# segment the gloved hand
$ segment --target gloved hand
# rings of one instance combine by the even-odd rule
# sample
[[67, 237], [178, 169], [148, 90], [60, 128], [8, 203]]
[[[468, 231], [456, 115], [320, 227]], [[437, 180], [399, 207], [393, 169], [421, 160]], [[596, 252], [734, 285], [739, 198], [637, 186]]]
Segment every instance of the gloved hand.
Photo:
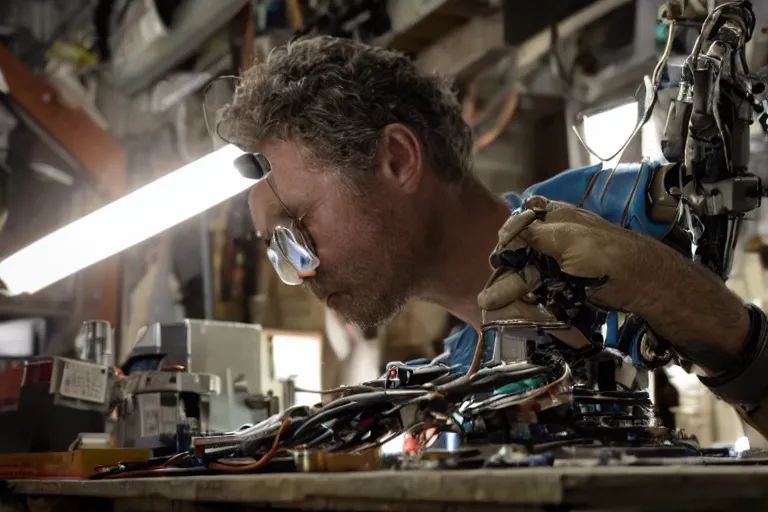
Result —
[[[637, 269], [643, 256], [638, 251], [636, 234], [612, 224], [592, 213], [565, 203], [553, 201], [537, 196], [526, 201], [526, 209], [511, 216], [499, 231], [499, 242], [494, 250], [495, 254], [528, 247], [557, 261], [563, 272], [575, 277], [588, 278], [607, 278], [606, 283], [595, 289], [589, 298], [596, 305], [613, 310], [631, 311], [636, 300], [644, 294], [647, 281], [632, 279], [633, 269]], [[533, 304], [534, 297], [528, 295], [541, 285], [539, 270], [528, 264], [521, 273], [510, 270], [495, 273], [488, 285], [479, 295], [478, 302], [481, 308], [486, 311], [486, 320], [518, 318], [539, 322], [556, 321], [555, 317], [544, 308]], [[586, 346], [590, 342], [576, 329], [550, 331], [550, 333], [575, 348]]]
[[[677, 252], [656, 240], [613, 224], [586, 210], [537, 196], [529, 199], [524, 210], [511, 216], [499, 231], [499, 241], [494, 253], [527, 247], [555, 259], [564, 273], [583, 278], [608, 278], [604, 284], [593, 289], [588, 299], [594, 304], [609, 310], [634, 313], [646, 320], [656, 333], [672, 343], [704, 342], [740, 344], [748, 329], [748, 316], [741, 300], [734, 296], [714, 274], [693, 264]], [[497, 273], [478, 297], [478, 304], [486, 313], [486, 320], [518, 318], [539, 321], [554, 320], [553, 316], [540, 307], [532, 304], [531, 292], [541, 285], [541, 277], [535, 268], [527, 265], [522, 272], [509, 271]], [[548, 332], [577, 349], [589, 343], [577, 329], [565, 331], [555, 330]], [[728, 333], [726, 339], [714, 337]]]

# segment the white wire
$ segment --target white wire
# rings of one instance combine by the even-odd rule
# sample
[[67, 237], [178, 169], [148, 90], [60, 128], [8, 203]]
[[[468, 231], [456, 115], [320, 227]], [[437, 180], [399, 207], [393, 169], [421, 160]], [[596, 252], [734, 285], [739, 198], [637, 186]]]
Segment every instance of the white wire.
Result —
[[627, 140], [614, 154], [607, 158], [599, 155], [587, 144], [576, 126], [572, 126], [572, 129], [581, 143], [588, 152], [595, 157], [604, 162], [608, 162], [616, 158], [620, 161], [623, 154], [637, 134], [650, 118], [655, 104], [662, 73], [671, 53], [672, 45], [676, 28], [676, 24], [673, 19], [669, 24], [669, 30], [666, 45], [663, 53], [656, 65], [653, 72], [652, 78], [646, 76], [643, 81], [646, 92], [644, 102], [645, 111]]

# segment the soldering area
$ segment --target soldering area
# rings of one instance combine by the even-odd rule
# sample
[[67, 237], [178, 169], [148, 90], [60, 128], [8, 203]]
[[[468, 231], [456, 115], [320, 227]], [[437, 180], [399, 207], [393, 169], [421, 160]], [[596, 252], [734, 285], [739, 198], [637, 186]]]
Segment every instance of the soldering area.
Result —
[[523, 510], [528, 511], [760, 510], [768, 508], [768, 442], [749, 422], [750, 408], [731, 405], [741, 388], [716, 396], [699, 377], [702, 366], [671, 346], [630, 309], [613, 311], [590, 302], [605, 280], [569, 275], [551, 257], [518, 247], [488, 254], [493, 271], [535, 269], [539, 285], [524, 300], [543, 315], [536, 320], [484, 313], [478, 341], [461, 362], [456, 354], [466, 323], [431, 301], [411, 301], [384, 325], [364, 328], [346, 320], [302, 283], [324, 265], [301, 231], [278, 227], [265, 240], [254, 228], [249, 191], [280, 169], [263, 155], [230, 142], [219, 123], [250, 66], [296, 38], [328, 35], [405, 53], [420, 72], [451, 76], [464, 120], [473, 132], [473, 173], [495, 194], [544, 195], [583, 207], [622, 227], [659, 240], [725, 284], [757, 313], [768, 298], [768, 212], [761, 205], [768, 164], [768, 0], [1, 0], [0, 13], [0, 511], [322, 510], [373, 511]]

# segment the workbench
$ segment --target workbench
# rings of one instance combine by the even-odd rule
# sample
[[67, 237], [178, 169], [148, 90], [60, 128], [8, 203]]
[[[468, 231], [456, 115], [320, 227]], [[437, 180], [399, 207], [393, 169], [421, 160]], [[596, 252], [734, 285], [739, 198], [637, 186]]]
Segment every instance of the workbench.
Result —
[[621, 467], [559, 468], [441, 471], [391, 471], [326, 474], [284, 474], [132, 479], [93, 481], [25, 480], [4, 482], [0, 499], [0, 511], [100, 511], [226, 511], [287, 510], [407, 511], [554, 511], [578, 510], [603, 511], [768, 510], [768, 467], [677, 467]]

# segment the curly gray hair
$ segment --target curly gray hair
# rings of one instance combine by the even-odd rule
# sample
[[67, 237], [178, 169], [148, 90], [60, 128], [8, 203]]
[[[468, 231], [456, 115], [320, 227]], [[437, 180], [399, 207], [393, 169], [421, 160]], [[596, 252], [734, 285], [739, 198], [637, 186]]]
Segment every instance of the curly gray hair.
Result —
[[353, 178], [362, 178], [364, 172], [373, 169], [381, 131], [388, 124], [401, 123], [409, 127], [420, 138], [429, 159], [440, 177], [448, 182], [457, 182], [470, 175], [472, 164], [472, 131], [462, 117], [461, 108], [452, 90], [452, 83], [445, 78], [421, 74], [411, 60], [403, 54], [339, 38], [322, 36], [296, 40], [271, 52], [268, 57], [245, 72], [236, 90], [232, 103], [220, 112], [219, 133], [228, 141], [248, 151], [257, 151], [260, 143], [268, 139], [295, 140], [304, 144], [317, 159]]

